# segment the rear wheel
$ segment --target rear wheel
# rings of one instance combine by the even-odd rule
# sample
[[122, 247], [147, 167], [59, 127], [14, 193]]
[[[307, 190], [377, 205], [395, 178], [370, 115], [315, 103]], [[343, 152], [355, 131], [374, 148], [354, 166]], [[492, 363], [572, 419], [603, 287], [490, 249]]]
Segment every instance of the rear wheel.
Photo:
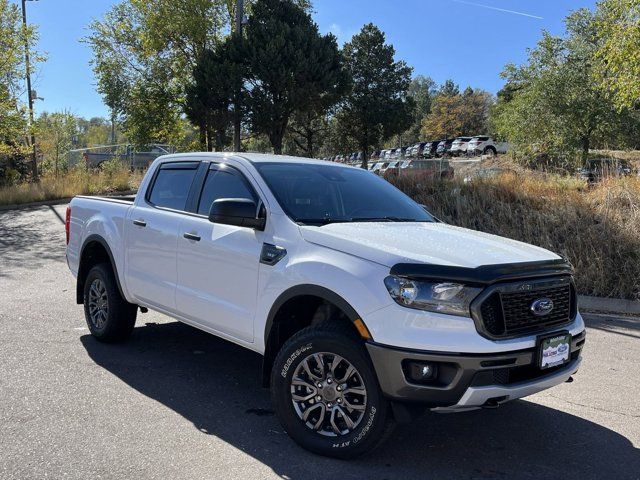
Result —
[[106, 263], [102, 263], [93, 267], [89, 272], [85, 280], [84, 289], [84, 308], [86, 321], [91, 334], [97, 339], [104, 342], [115, 342], [124, 340], [129, 336], [134, 326], [137, 314], [137, 306], [126, 301], [122, 296], [118, 288], [114, 274], [110, 265]]
[[271, 390], [276, 412], [284, 428], [292, 439], [308, 450], [323, 455], [340, 458], [353, 458], [370, 450], [380, 443], [390, 430], [391, 424], [388, 413], [388, 403], [380, 390], [373, 367], [360, 339], [341, 325], [325, 324], [303, 329], [286, 342], [276, 358], [271, 379]]
[[495, 148], [493, 147], [488, 147], [484, 149], [484, 154], [490, 157], [496, 156], [497, 152]]

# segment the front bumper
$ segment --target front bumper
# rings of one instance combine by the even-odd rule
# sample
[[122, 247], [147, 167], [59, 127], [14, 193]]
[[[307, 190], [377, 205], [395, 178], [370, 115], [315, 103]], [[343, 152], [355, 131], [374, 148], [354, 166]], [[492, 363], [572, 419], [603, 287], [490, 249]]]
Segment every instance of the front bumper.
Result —
[[[535, 348], [492, 354], [466, 354], [431, 352], [399, 349], [370, 342], [367, 346], [382, 390], [386, 397], [394, 401], [409, 402], [418, 402], [440, 411], [461, 411], [497, 405], [504, 402], [529, 395], [564, 382], [579, 369], [581, 361], [581, 351], [585, 341], [586, 330], [572, 336], [570, 362], [562, 366], [542, 371], [536, 366], [537, 352]], [[411, 361], [428, 362], [437, 366], [437, 375], [430, 384], [420, 384], [410, 381], [406, 372], [406, 364]]]

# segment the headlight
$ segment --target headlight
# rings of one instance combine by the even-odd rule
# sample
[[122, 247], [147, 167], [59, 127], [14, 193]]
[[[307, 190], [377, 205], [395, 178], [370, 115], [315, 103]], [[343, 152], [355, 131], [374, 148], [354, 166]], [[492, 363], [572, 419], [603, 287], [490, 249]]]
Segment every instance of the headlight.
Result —
[[440, 313], [462, 316], [470, 316], [470, 304], [477, 295], [481, 292], [481, 288], [470, 287], [459, 283], [443, 282], [422, 282], [394, 276], [387, 276], [384, 281], [385, 285], [393, 299], [399, 304], [406, 307]]

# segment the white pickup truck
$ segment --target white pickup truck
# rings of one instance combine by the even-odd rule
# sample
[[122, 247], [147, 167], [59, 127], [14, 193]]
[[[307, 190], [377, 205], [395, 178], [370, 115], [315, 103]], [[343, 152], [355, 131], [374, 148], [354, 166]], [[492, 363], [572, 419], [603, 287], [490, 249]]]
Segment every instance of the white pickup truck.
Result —
[[77, 279], [76, 303], [83, 304], [87, 323], [94, 338], [107, 342], [124, 340], [132, 331], [138, 310], [152, 309], [262, 354], [264, 386], [270, 386], [276, 414], [290, 437], [312, 452], [346, 459], [373, 449], [394, 421], [407, 421], [426, 409], [447, 413], [495, 406], [571, 380], [580, 365], [586, 330], [577, 308], [571, 266], [556, 254], [535, 246], [442, 223], [386, 181], [369, 171], [328, 162], [271, 155], [194, 153], [159, 157], [151, 166], [135, 198], [113, 199], [81, 196], [72, 199], [66, 216], [68, 266]]

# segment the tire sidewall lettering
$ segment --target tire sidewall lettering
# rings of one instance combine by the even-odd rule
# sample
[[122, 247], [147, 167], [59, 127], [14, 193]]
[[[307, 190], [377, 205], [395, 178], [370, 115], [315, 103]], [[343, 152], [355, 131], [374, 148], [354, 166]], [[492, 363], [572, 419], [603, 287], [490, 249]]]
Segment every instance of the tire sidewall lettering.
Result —
[[286, 378], [291, 367], [297, 358], [303, 353], [309, 350], [313, 347], [311, 342], [295, 350], [287, 359], [280, 373], [282, 378]]
[[353, 438], [352, 443], [356, 444], [361, 441], [371, 428], [373, 424], [376, 413], [376, 407], [372, 405], [367, 422], [358, 434]]

